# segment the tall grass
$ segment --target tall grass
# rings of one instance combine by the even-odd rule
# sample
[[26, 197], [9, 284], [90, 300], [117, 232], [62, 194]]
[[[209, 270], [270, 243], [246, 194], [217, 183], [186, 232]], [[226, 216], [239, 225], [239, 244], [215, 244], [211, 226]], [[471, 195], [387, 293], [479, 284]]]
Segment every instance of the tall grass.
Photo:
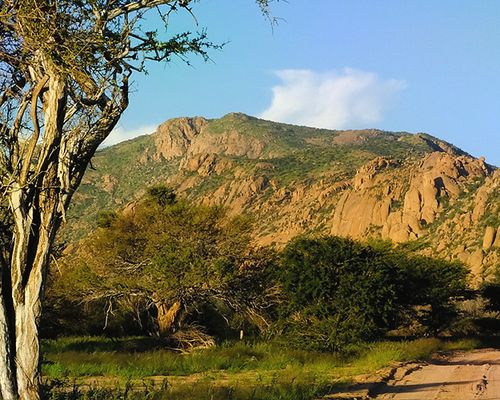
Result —
[[122, 388], [91, 388], [82, 390], [76, 386], [69, 390], [57, 390], [53, 388], [47, 389], [41, 399], [45, 400], [142, 400], [146, 399], [157, 400], [305, 400], [316, 399], [330, 392], [332, 388], [328, 385], [308, 384], [281, 384], [277, 383], [258, 387], [232, 386], [218, 386], [206, 383], [198, 383], [175, 388], [165, 383], [160, 387], [146, 385], [138, 390], [129, 385]]
[[45, 343], [45, 359], [43, 365], [43, 372], [47, 377], [60, 379], [70, 377], [95, 376], [112, 376], [126, 378], [141, 378], [149, 376], [182, 376], [211, 371], [224, 371], [230, 373], [235, 373], [243, 371], [266, 371], [288, 369], [295, 367], [317, 367], [321, 365], [339, 365], [342, 361], [340, 356], [336, 354], [315, 352], [301, 350], [285, 349], [273, 343], [258, 343], [254, 344], [241, 342], [224, 344], [220, 346], [184, 354], [164, 349], [156, 349], [152, 351], [120, 350], [120, 343], [113, 343], [96, 339], [82, 338], [75, 338]]
[[472, 341], [448, 342], [436, 339], [421, 339], [410, 341], [381, 342], [363, 345], [354, 349], [349, 356], [333, 353], [328, 353], [291, 349], [279, 343], [271, 342], [248, 343], [244, 342], [228, 343], [215, 347], [183, 354], [159, 347], [162, 342], [148, 341], [151, 339], [132, 338], [117, 340], [98, 338], [64, 338], [54, 341], [46, 341], [43, 346], [45, 357], [42, 367], [44, 376], [54, 379], [103, 376], [127, 379], [140, 379], [153, 376], [185, 376], [209, 372], [216, 373], [221, 372], [232, 375], [245, 372], [251, 372], [268, 376], [277, 371], [301, 375], [310, 374], [323, 377], [340, 377], [353, 374], [369, 372], [398, 362], [425, 359], [437, 351], [476, 348], [479, 343]]
[[356, 375], [370, 373], [398, 362], [428, 359], [434, 352], [451, 350], [476, 348], [481, 344], [473, 340], [466, 340], [450, 342], [434, 339], [369, 343], [351, 349], [348, 353], [340, 354], [291, 349], [282, 343], [272, 342], [251, 343], [247, 342], [227, 343], [213, 348], [182, 354], [163, 348], [161, 341], [144, 338], [111, 339], [103, 338], [63, 338], [43, 343], [44, 354], [43, 371], [47, 385], [43, 400], [136, 400], [141, 399], [168, 400], [313, 400], [333, 391], [335, 386], [351, 382]]

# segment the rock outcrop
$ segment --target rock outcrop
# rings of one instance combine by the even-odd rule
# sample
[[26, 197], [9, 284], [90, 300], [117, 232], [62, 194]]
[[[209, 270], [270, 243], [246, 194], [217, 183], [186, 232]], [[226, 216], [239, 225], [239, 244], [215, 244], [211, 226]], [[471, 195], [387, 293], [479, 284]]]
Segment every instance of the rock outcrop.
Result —
[[154, 143], [154, 147], [155, 151], [153, 157], [154, 162], [162, 159], [169, 160], [185, 155], [193, 142], [202, 131], [204, 126], [207, 124], [207, 120], [199, 117], [193, 118], [181, 118], [168, 121], [160, 125], [152, 136]]
[[147, 185], [162, 183], [172, 186], [179, 194], [200, 203], [226, 206], [232, 213], [251, 213], [255, 221], [255, 240], [261, 244], [281, 246], [296, 235], [307, 233], [340, 235], [362, 240], [372, 238], [401, 243], [415, 242], [414, 248], [425, 254], [460, 260], [470, 266], [476, 283], [491, 276], [500, 265], [500, 171], [449, 144], [425, 134], [390, 133], [376, 130], [350, 131], [329, 131], [274, 123], [238, 114], [231, 114], [219, 120], [208, 120], [200, 117], [173, 119], [159, 126], [156, 132], [129, 153], [118, 170], [116, 157], [124, 157], [125, 147], [121, 146], [119, 154], [114, 155], [113, 148], [99, 153], [94, 162], [97, 170], [88, 172], [81, 190], [76, 197], [89, 204], [89, 193], [100, 195], [97, 210], [88, 207], [79, 220], [82, 225], [92, 226], [86, 219], [100, 208], [122, 206], [140, 196]]

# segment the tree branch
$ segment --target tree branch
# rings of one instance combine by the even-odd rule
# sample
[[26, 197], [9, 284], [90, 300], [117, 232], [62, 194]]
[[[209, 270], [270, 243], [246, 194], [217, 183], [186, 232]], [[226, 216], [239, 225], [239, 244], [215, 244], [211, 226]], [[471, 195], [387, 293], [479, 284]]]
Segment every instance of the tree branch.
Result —
[[34, 152], [36, 148], [40, 135], [40, 129], [38, 117], [37, 112], [39, 95], [49, 79], [48, 75], [45, 75], [38, 83], [35, 87], [32, 94], [31, 105], [31, 117], [34, 131], [32, 136], [28, 145], [27, 153], [24, 158], [24, 163], [21, 171], [19, 177], [19, 181], [22, 187], [26, 184], [27, 179], [31, 165]]
[[106, 20], [110, 21], [118, 17], [132, 12], [155, 7], [168, 4], [173, 9], [178, 5], [181, 7], [185, 7], [192, 1], [190, 0], [140, 0], [139, 1], [135, 1], [114, 9], [108, 12], [106, 16]]

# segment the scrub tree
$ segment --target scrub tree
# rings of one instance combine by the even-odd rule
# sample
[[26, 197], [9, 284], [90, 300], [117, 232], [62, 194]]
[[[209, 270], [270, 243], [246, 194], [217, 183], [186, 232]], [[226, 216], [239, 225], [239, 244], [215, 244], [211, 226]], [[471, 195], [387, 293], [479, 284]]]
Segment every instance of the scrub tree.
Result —
[[267, 249], [254, 247], [251, 240], [252, 224], [248, 217], [227, 215], [226, 209], [192, 204], [184, 199], [176, 199], [171, 191], [152, 188], [147, 197], [134, 205], [133, 209], [108, 218], [104, 224], [81, 242], [75, 252], [59, 259], [63, 278], [56, 281], [53, 289], [61, 298], [80, 303], [106, 303], [108, 311], [119, 309], [135, 315], [140, 325], [143, 316], [152, 316], [154, 320], [154, 334], [169, 338], [177, 332], [192, 330], [191, 322], [208, 308], [227, 320], [235, 313], [243, 317], [253, 325], [263, 329], [268, 327], [269, 310], [276, 301], [276, 290], [270, 277], [273, 266], [273, 253]]

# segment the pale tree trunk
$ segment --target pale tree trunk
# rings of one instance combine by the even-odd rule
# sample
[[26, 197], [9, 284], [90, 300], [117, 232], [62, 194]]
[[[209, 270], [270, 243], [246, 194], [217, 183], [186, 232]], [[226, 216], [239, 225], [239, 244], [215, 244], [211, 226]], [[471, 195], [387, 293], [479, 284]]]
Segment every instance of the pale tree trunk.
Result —
[[40, 384], [40, 344], [38, 332], [42, 308], [43, 287], [48, 266], [50, 248], [73, 193], [78, 186], [90, 159], [98, 146], [115, 125], [121, 112], [111, 107], [96, 125], [93, 131], [84, 136], [63, 134], [63, 126], [66, 113], [66, 90], [64, 78], [56, 74], [39, 78], [45, 89], [43, 96], [43, 109], [44, 123], [43, 140], [39, 142], [39, 132], [35, 133], [17, 162], [18, 168], [17, 181], [11, 182], [7, 197], [14, 223], [12, 244], [8, 258], [2, 262], [0, 278], [0, 391], [2, 400], [38, 400]]
[[14, 247], [11, 268], [24, 272], [17, 281], [13, 281], [13, 307], [15, 322], [15, 358], [18, 398], [24, 400], [40, 398], [38, 393], [40, 382], [40, 346], [38, 329], [41, 312], [42, 288], [48, 262], [49, 251], [55, 229], [55, 216], [53, 206], [41, 212], [39, 216], [39, 225], [33, 226], [32, 222], [24, 225], [25, 230], [20, 238], [28, 238]]
[[[37, 53], [40, 62], [33, 61], [29, 70], [32, 88], [25, 93], [16, 118], [7, 135], [11, 140], [2, 170], [8, 172], [8, 177], [3, 176], [3, 185], [13, 220], [12, 240], [9, 249], [2, 248], [0, 263], [0, 392], [1, 400], [38, 400], [40, 384], [40, 344], [38, 332], [42, 308], [43, 289], [48, 265], [50, 248], [74, 192], [78, 187], [89, 162], [99, 145], [109, 134], [128, 105], [128, 78], [123, 76], [122, 85], [105, 94], [90, 77], [80, 70], [82, 96], [86, 96], [85, 104], [74, 101], [68, 108], [68, 97], [71, 91], [67, 83], [67, 77], [47, 59]], [[93, 118], [78, 122], [78, 111], [89, 104]], [[25, 139], [26, 132], [22, 120], [29, 120], [31, 137]], [[68, 123], [74, 117], [77, 122]], [[38, 122], [38, 118], [43, 118], [43, 123]]]
[[10, 334], [9, 323], [5, 306], [3, 296], [0, 296], [0, 399], [7, 400], [15, 400], [17, 397], [15, 374], [13, 363], [13, 356], [11, 350], [12, 346], [9, 336]]
[[[10, 256], [10, 278], [4, 274], [4, 288], [3, 293], [8, 332], [0, 340], [0, 346], [4, 347], [3, 343], [9, 343], [9, 374], [11, 382], [1, 386], [3, 391], [9, 392], [13, 387], [17, 393], [13, 398], [23, 400], [39, 400], [40, 376], [40, 344], [38, 330], [41, 313], [42, 290], [48, 264], [49, 251], [60, 221], [61, 189], [58, 177], [58, 162], [65, 105], [65, 86], [64, 79], [58, 75], [45, 76], [39, 80], [48, 87], [44, 97], [44, 141], [42, 146], [37, 143], [40, 134], [36, 115], [33, 116], [35, 133], [27, 147], [18, 181], [12, 185], [9, 195], [9, 205], [14, 219], [13, 236], [13, 245]], [[30, 172], [35, 164], [33, 156], [36, 145], [38, 148], [37, 170]], [[33, 101], [32, 109], [36, 112], [37, 96]]]
[[14, 243], [10, 260], [10, 276], [3, 275], [2, 295], [0, 315], [0, 354], [1, 360], [0, 371], [0, 390], [4, 400], [16, 399], [29, 400], [35, 400], [39, 398], [38, 388], [40, 383], [39, 362], [40, 348], [38, 334], [38, 324], [41, 313], [41, 291], [52, 234], [51, 225], [46, 224], [47, 220], [45, 215], [32, 207], [27, 213], [21, 201], [21, 191], [14, 191], [10, 199], [12, 209], [17, 210], [14, 231]]
[[[56, 210], [59, 203], [59, 195], [55, 185], [50, 185], [50, 181], [55, 184], [57, 175], [55, 165], [49, 164], [40, 183], [46, 190], [41, 190], [29, 199], [24, 188], [14, 188], [9, 199], [14, 218], [13, 246], [10, 263], [10, 271], [11, 303], [6, 314], [12, 320], [7, 326], [11, 329], [8, 333], [10, 347], [10, 366], [15, 365], [15, 370], [10, 372], [12, 381], [9, 387], [15, 387], [17, 392], [14, 398], [24, 400], [34, 400], [39, 399], [40, 376], [40, 345], [38, 331], [41, 310], [42, 290], [48, 264], [49, 250], [59, 223], [60, 216]], [[50, 126], [46, 126], [46, 133], [50, 130]], [[46, 119], [46, 125], [51, 121]], [[8, 297], [4, 296], [8, 302]]]

